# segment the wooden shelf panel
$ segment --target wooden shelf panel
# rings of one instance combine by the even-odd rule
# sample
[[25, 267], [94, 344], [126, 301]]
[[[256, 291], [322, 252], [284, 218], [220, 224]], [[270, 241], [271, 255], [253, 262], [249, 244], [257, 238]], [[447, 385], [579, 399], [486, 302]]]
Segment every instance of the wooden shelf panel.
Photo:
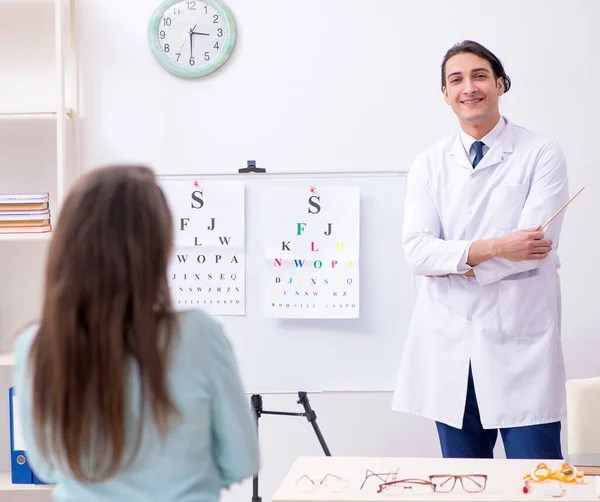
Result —
[[38, 4], [51, 5], [55, 4], [55, 0], [0, 0], [0, 6], [5, 5], [24, 4], [29, 5], [34, 4]]
[[0, 491], [47, 491], [51, 490], [55, 487], [51, 485], [16, 484], [12, 484], [11, 479], [11, 471], [0, 471]]
[[[14, 366], [15, 362], [14, 352], [0, 352], [0, 367], [10, 366]], [[0, 484], [2, 482], [1, 478], [0, 480]], [[0, 473], [2, 472], [1, 470]]]
[[52, 232], [46, 232], [44, 233], [35, 233], [27, 234], [29, 233], [11, 234], [0, 234], [0, 241], [50, 241]]
[[[24, 119], [33, 118], [56, 118], [58, 114], [55, 110], [29, 110], [15, 109], [13, 110], [0, 108], [0, 118], [26, 118]], [[65, 110], [65, 114], [68, 118], [72, 116], [73, 112], [72, 108], [68, 108]]]

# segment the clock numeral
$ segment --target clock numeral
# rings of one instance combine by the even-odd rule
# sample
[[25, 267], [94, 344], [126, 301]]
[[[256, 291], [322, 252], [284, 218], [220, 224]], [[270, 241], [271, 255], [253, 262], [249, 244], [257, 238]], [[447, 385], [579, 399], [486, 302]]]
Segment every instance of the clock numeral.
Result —
[[176, 61], [178, 62], [181, 56], [181, 53], [176, 53], [177, 58]]
[[164, 52], [169, 52], [170, 50], [169, 44], [165, 44], [163, 50], [164, 48]]
[[218, 42], [216, 42], [214, 46], [215, 49], [219, 50], [220, 47]]
[[195, 65], [195, 61], [194, 57], [190, 57], [189, 62], [190, 66], [194, 66]]
[[163, 18], [163, 25], [166, 26], [171, 26], [172, 22], [171, 18], [169, 17], [165, 18]]
[[196, 2], [195, 0], [191, 0], [186, 2], [189, 11], [190, 10], [196, 10]]
[[223, 29], [218, 27], [217, 32], [218, 37], [222, 37], [223, 35]]
[[219, 21], [219, 16], [216, 14], [214, 14], [213, 17], [213, 23], [218, 23]]
[[209, 61], [210, 59], [210, 57], [209, 52], [205, 52], [204, 55], [204, 59], [205, 61]]
[[181, 10], [180, 12], [180, 7], [178, 6], [174, 6], [173, 9], [173, 13], [176, 14], [180, 14]]
[[206, 15], [208, 12], [208, 8], [206, 4], [204, 7], [204, 8]]
[[163, 30], [161, 30], [159, 34], [160, 38], [160, 39], [164, 39], [165, 37], [165, 31]]

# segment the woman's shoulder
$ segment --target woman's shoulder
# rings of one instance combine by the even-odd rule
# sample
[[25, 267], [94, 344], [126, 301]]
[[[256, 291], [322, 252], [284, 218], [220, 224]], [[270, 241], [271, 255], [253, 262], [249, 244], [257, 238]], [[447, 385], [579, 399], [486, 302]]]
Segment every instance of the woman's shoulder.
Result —
[[205, 312], [200, 309], [191, 309], [176, 313], [179, 333], [183, 344], [192, 344], [198, 347], [224, 349], [229, 349], [229, 341], [224, 333], [221, 323]]
[[175, 314], [179, 328], [182, 333], [188, 330], [192, 331], [196, 331], [200, 329], [204, 330], [208, 333], [216, 330], [219, 325], [218, 321], [201, 309], [188, 309], [179, 311]]
[[17, 364], [28, 357], [31, 347], [39, 329], [39, 323], [35, 322], [32, 322], [20, 330], [17, 335], [14, 345], [14, 349], [15, 363]]

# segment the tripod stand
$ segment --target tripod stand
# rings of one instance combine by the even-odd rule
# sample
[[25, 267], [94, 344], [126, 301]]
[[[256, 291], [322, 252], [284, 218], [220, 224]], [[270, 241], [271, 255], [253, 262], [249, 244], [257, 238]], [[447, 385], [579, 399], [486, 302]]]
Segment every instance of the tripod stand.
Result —
[[[306, 391], [299, 391], [297, 404], [301, 404], [305, 411], [302, 413], [271, 411], [263, 410], [262, 396], [258, 394], [251, 395], [251, 404], [255, 414], [256, 419], [257, 435], [260, 416], [264, 414], [273, 415], [296, 416], [304, 416], [311, 424], [322, 448], [326, 456], [332, 456], [316, 421], [317, 415], [311, 407]], [[252, 502], [262, 502], [262, 498], [258, 493], [258, 486], [259, 482], [257, 473], [253, 480], [253, 491]]]

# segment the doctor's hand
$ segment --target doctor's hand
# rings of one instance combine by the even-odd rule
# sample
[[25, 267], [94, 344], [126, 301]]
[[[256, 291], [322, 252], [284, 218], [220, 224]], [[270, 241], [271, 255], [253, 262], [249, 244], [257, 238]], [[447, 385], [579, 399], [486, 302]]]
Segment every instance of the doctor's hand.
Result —
[[533, 228], [515, 231], [505, 237], [497, 239], [495, 243], [495, 252], [496, 256], [512, 261], [539, 260], [546, 258], [552, 247], [552, 240], [544, 238], [544, 234], [541, 230], [541, 224]]

